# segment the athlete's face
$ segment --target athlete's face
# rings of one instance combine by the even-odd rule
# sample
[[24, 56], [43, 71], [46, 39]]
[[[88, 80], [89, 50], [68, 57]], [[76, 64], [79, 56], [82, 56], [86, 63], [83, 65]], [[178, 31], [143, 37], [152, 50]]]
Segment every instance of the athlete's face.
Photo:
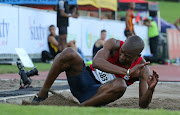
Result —
[[123, 46], [120, 48], [119, 58], [119, 62], [122, 64], [130, 64], [134, 62], [134, 61], [140, 56], [136, 54], [131, 51], [126, 50]]
[[133, 2], [131, 4], [130, 2], [130, 7], [133, 11], [135, 8], [135, 3]]
[[105, 40], [107, 35], [107, 33], [106, 32], [102, 32], [101, 35], [101, 39]]
[[55, 27], [50, 27], [49, 30], [52, 35], [55, 35], [55, 31], [56, 31]]

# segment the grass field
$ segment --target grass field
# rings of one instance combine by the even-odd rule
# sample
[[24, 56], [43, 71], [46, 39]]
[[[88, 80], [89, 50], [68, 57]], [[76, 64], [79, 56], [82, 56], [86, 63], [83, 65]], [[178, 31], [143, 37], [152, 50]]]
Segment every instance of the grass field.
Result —
[[180, 113], [179, 111], [171, 111], [160, 109], [152, 110], [144, 109], [146, 110], [140, 109], [134, 109], [116, 108], [109, 108], [101, 107], [103, 108], [85, 107], [66, 107], [48, 106], [25, 106], [13, 105], [1, 104], [0, 107], [1, 115], [18, 115], [22, 114], [29, 115], [40, 115], [38, 114], [45, 115], [133, 115], [131, 114], [136, 115], [179, 115]]
[[[176, 21], [179, 16], [180, 18], [180, 10], [179, 12], [180, 6], [180, 2], [161, 2], [163, 1], [159, 2], [160, 14], [162, 18], [171, 23], [174, 24], [175, 20]], [[152, 0], [148, 0], [150, 1]]]
[[[0, 65], [0, 74], [9, 73], [18, 73], [19, 71], [17, 67], [17, 65]], [[52, 64], [46, 63], [34, 63], [35, 66], [37, 66], [38, 71], [49, 71], [50, 68]], [[25, 68], [28, 70], [33, 69], [31, 68]]]

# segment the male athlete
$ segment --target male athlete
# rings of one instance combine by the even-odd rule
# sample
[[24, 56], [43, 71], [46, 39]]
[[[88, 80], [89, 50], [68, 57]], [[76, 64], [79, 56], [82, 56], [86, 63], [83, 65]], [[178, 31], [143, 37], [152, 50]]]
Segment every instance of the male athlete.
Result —
[[146, 108], [150, 103], [152, 98], [153, 92], [158, 81], [158, 75], [154, 70], [152, 76], [147, 66], [149, 63], [142, 58], [140, 53], [141, 53], [144, 47], [144, 42], [140, 37], [136, 36], [130, 36], [125, 42], [114, 39], [113, 38], [106, 41], [103, 48], [97, 53], [93, 60], [93, 64], [90, 68], [85, 66], [83, 60], [79, 54], [71, 48], [67, 48], [57, 55], [51, 68], [44, 84], [37, 96], [35, 96], [32, 102], [37, 103], [47, 98], [48, 96], [48, 91], [59, 74], [64, 71], [66, 72], [68, 82], [72, 93], [74, 97], [78, 99], [82, 106], [101, 106], [107, 104], [116, 100], [123, 96], [126, 90], [127, 86], [132, 85], [135, 81], [139, 80], [139, 106], [142, 108]]
[[94, 58], [94, 57], [98, 51], [102, 48], [103, 48], [103, 44], [104, 45], [107, 34], [106, 30], [101, 30], [101, 35], [100, 39], [99, 39], [94, 43], [93, 50], [93, 54], [92, 58]]
[[132, 2], [129, 4], [129, 8], [126, 14], [126, 21], [125, 19], [126, 23], [126, 28], [124, 32], [125, 36], [128, 38], [130, 36], [135, 35], [133, 24], [132, 19], [133, 21], [134, 16], [133, 12], [135, 8], [135, 4], [136, 3]]

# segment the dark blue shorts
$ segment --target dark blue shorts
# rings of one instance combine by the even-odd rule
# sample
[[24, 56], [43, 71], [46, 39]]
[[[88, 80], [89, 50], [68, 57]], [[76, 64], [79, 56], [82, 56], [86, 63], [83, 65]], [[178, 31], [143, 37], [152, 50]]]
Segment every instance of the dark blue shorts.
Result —
[[91, 72], [87, 70], [89, 69], [84, 65], [86, 64], [83, 64], [83, 71], [79, 74], [81, 75], [75, 76], [69, 76], [67, 77], [71, 92], [72, 93], [74, 97], [76, 97], [79, 101], [81, 103], [87, 100], [96, 94], [97, 91], [101, 84], [98, 84], [94, 79]]

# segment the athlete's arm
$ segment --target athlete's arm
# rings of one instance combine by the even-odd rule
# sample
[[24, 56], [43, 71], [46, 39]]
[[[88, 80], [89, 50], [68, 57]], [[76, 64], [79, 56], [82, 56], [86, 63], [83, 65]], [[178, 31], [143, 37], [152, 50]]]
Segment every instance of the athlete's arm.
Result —
[[179, 31], [180, 31], [180, 27], [179, 29], [178, 25], [180, 22], [180, 17], [179, 17], [174, 24], [178, 30]]
[[122, 68], [113, 64], [112, 64], [106, 60], [110, 57], [110, 53], [114, 48], [115, 47], [119, 44], [121, 44], [117, 41], [119, 40], [116, 40], [112, 38], [112, 39], [107, 40], [104, 45], [104, 47], [100, 50], [98, 51], [93, 60], [93, 68], [95, 68], [108, 73], [117, 74], [126, 75], [127, 71], [127, 69]]
[[60, 12], [61, 16], [68, 18], [72, 16], [71, 15], [66, 13], [65, 14], [64, 2], [65, 1], [61, 0], [59, 2], [59, 9], [58, 9]]
[[49, 36], [48, 39], [48, 41], [54, 45], [54, 46], [58, 47], [58, 43], [54, 36]]
[[130, 30], [129, 19], [131, 15], [131, 13], [127, 11], [126, 16], [126, 26], [130, 32], [132, 35], [133, 33], [131, 29]]
[[[159, 76], [158, 75], [155, 71], [153, 71], [153, 75], [150, 75], [150, 71], [148, 67], [146, 66], [141, 70], [140, 74], [140, 78], [139, 89], [139, 106], [142, 108], [146, 108], [149, 104], [151, 101], [154, 90], [158, 81]], [[145, 63], [144, 59], [143, 61], [142, 59], [142, 63]]]

